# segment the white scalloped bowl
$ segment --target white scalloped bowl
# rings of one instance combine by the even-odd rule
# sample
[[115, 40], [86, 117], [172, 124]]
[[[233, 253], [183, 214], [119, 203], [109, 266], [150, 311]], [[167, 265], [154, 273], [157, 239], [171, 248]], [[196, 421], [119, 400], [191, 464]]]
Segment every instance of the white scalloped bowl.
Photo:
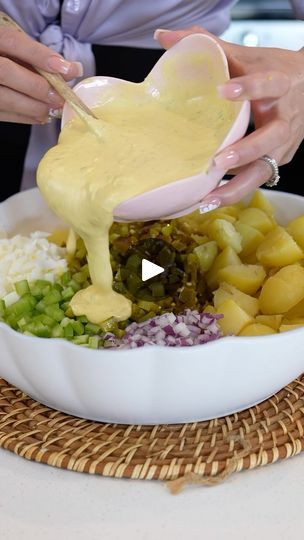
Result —
[[[178, 423], [209, 419], [239, 411], [262, 401], [286, 385], [304, 371], [304, 328], [281, 334], [257, 337], [228, 337], [204, 345], [184, 348], [171, 348], [151, 346], [134, 350], [89, 350], [60, 339], [46, 339], [23, 336], [0, 322], [1, 353], [0, 358], [0, 376], [43, 404], [77, 416], [99, 421], [132, 424]], [[50, 231], [60, 224], [57, 219], [46, 206], [37, 189], [33, 189], [14, 196], [0, 205], [0, 222], [10, 234], [25, 233], [39, 229]], [[277, 217], [282, 224], [304, 213], [304, 199], [298, 196], [276, 192], [268, 192], [267, 196], [277, 209]]]

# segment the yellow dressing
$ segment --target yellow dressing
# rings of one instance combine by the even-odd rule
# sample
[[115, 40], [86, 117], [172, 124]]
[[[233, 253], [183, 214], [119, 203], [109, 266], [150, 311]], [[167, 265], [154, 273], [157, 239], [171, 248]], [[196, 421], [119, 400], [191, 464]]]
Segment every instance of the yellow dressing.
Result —
[[[56, 214], [66, 221], [85, 242], [92, 285], [76, 293], [71, 302], [71, 306], [75, 315], [86, 315], [91, 322], [99, 323], [111, 317], [122, 321], [131, 315], [131, 301], [113, 291], [108, 238], [109, 229], [113, 221], [113, 209], [122, 202], [147, 191], [206, 170], [213, 155], [225, 137], [237, 113], [236, 105], [218, 98], [214, 84], [208, 86], [206, 94], [200, 95], [182, 86], [175, 89], [173, 83], [159, 96], [150, 96], [148, 79], [140, 84], [125, 84], [112, 88], [109, 94], [103, 93], [101, 105], [93, 110], [100, 120], [91, 120], [98, 128], [102, 138], [97, 138], [79, 118], [74, 118], [63, 128], [57, 145], [47, 152], [39, 166], [37, 180], [40, 190]], [[75, 239], [70, 237], [69, 247], [72, 252]]]

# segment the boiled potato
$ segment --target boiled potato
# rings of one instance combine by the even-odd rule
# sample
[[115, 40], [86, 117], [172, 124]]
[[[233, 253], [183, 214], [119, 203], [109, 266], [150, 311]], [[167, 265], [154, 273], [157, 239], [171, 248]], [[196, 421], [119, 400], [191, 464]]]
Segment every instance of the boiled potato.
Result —
[[234, 286], [241, 291], [248, 294], [255, 294], [261, 286], [264, 280], [266, 275], [265, 271], [262, 266], [258, 265], [250, 265], [243, 264], [239, 265], [230, 265], [223, 268], [218, 271], [217, 277], [219, 282], [224, 281]]
[[265, 325], [272, 328], [277, 332], [282, 322], [283, 315], [277, 315], [279, 314], [275, 315], [257, 315], [255, 319], [257, 323], [259, 323], [263, 325]]
[[300, 317], [304, 317], [304, 297], [302, 300], [295, 305], [288, 311], [286, 313], [286, 318], [291, 319]]
[[301, 301], [304, 297], [304, 269], [299, 265], [291, 265], [280, 269], [275, 275], [268, 278], [262, 288], [259, 299], [261, 312], [268, 315], [277, 314], [284, 314]]
[[289, 265], [303, 259], [304, 253], [290, 235], [283, 227], [278, 226], [268, 233], [262, 243], [258, 246], [256, 254], [258, 259], [263, 266], [274, 267], [279, 267]]
[[260, 190], [257, 190], [253, 195], [250, 201], [249, 206], [250, 207], [258, 208], [264, 211], [268, 215], [272, 218], [274, 213], [274, 210], [271, 204], [263, 194]]
[[238, 334], [241, 330], [253, 320], [251, 316], [242, 309], [233, 299], [228, 299], [218, 306], [217, 312], [223, 315], [223, 318], [219, 319], [218, 323], [222, 331], [225, 336], [230, 335], [234, 335]]
[[241, 236], [234, 227], [232, 223], [224, 219], [216, 219], [211, 222], [207, 229], [207, 233], [209, 237], [216, 242], [220, 249], [224, 249], [229, 246], [234, 249], [235, 252], [238, 253], [242, 250], [242, 240]]
[[268, 214], [259, 208], [247, 208], [240, 212], [239, 216], [238, 221], [259, 230], [263, 234], [269, 233], [268, 232], [275, 227], [275, 222], [270, 218]]
[[290, 222], [287, 227], [287, 231], [301, 248], [303, 251], [304, 249], [304, 215], [302, 216], [297, 218]]
[[216, 310], [214, 306], [210, 304], [209, 304], [205, 306], [203, 310], [204, 313], [216, 313]]
[[48, 242], [54, 243], [55, 244], [59, 246], [64, 246], [66, 245], [69, 234], [69, 229], [55, 229], [47, 238]]
[[280, 333], [292, 330], [303, 327], [303, 325], [301, 324], [282, 324], [279, 329]]
[[239, 290], [231, 285], [227, 283], [221, 283], [219, 288], [214, 293], [214, 299], [213, 301], [215, 308], [219, 309], [218, 308], [225, 300], [229, 298], [233, 300], [248, 314], [253, 317], [258, 313], [259, 309], [259, 303], [258, 299], [248, 295]]
[[251, 226], [241, 222], [237, 221], [234, 225], [237, 232], [241, 235], [241, 239], [242, 249], [240, 255], [242, 258], [247, 256], [255, 252], [257, 248], [261, 243], [264, 239], [264, 235], [257, 229], [256, 229]]
[[207, 284], [210, 289], [213, 290], [217, 288], [219, 283], [218, 278], [218, 274], [219, 270], [229, 265], [241, 265], [242, 263], [236, 252], [229, 246], [223, 250], [216, 258], [210, 270], [206, 275]]
[[243, 329], [238, 335], [241, 336], [258, 336], [272, 334], [276, 334], [275, 330], [269, 326], [262, 324], [256, 323], [252, 323], [254, 324], [250, 324]]
[[213, 264], [218, 253], [218, 244], [214, 241], [210, 241], [200, 245], [193, 249], [198, 259], [201, 271], [206, 272], [210, 269]]

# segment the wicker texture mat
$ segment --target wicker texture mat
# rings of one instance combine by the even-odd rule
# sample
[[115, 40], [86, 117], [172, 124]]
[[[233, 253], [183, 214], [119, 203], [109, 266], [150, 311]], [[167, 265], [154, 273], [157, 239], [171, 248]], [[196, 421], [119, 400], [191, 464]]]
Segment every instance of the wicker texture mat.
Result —
[[130, 426], [92, 422], [64, 414], [37, 403], [19, 390], [0, 378], [0, 446], [25, 458], [61, 468], [113, 477], [124, 477], [136, 479], [155, 479], [168, 481], [172, 492], [178, 491], [184, 483], [192, 482], [211, 485], [223, 480], [232, 473], [265, 465], [300, 453], [304, 447], [304, 375], [267, 400], [243, 412], [218, 419], [181, 425]]

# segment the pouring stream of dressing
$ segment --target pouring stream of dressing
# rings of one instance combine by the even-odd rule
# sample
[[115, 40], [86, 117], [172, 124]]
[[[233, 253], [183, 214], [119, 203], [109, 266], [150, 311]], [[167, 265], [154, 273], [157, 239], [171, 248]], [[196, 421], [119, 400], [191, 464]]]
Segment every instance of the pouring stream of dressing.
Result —
[[[84, 241], [88, 255], [88, 262], [92, 285], [76, 293], [71, 302], [71, 307], [75, 315], [85, 315], [92, 323], [99, 323], [113, 316], [117, 320], [126, 320], [131, 315], [131, 301], [113, 290], [109, 248], [109, 230], [113, 221], [113, 210], [121, 202], [147, 191], [206, 170], [213, 156], [225, 137], [236, 115], [235, 105], [218, 97], [215, 87], [210, 87], [207, 94], [190, 97], [181, 87], [159, 97], [152, 97], [147, 90], [148, 81], [138, 84], [123, 84], [111, 91], [111, 97], [104, 100], [102, 106], [94, 109], [95, 116], [102, 118], [102, 139], [98, 139], [78, 118], [74, 118], [63, 128], [57, 145], [47, 152], [39, 165], [37, 177], [38, 186], [49, 205]], [[93, 117], [90, 122], [99, 123]]]

